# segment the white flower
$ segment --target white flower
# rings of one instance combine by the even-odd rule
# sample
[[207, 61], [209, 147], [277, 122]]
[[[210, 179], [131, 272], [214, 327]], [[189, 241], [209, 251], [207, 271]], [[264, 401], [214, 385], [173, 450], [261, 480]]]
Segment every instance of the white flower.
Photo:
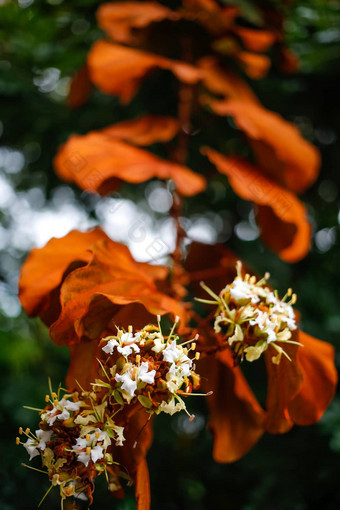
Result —
[[78, 411], [82, 405], [82, 401], [76, 402], [70, 401], [64, 398], [53, 405], [53, 409], [49, 411], [44, 415], [44, 419], [46, 419], [47, 423], [51, 426], [53, 425], [56, 419], [62, 421], [66, 420], [70, 418], [70, 411]]
[[77, 459], [80, 463], [81, 462], [87, 467], [89, 462], [91, 459], [91, 458], [90, 454], [87, 454], [86, 451], [82, 451], [78, 453], [77, 454]]
[[96, 463], [99, 459], [103, 458], [104, 454], [103, 453], [103, 448], [99, 445], [97, 445], [93, 448], [91, 448], [91, 458], [94, 463]]
[[148, 362], [142, 362], [140, 366], [137, 370], [137, 379], [147, 383], [149, 384], [153, 384], [156, 372], [156, 370], [152, 370], [148, 372], [149, 367]]
[[115, 380], [122, 383], [121, 388], [123, 390], [128, 393], [128, 395], [132, 398], [134, 395], [137, 388], [137, 382], [133, 379], [131, 375], [130, 370], [127, 370], [124, 374], [120, 375], [121, 374], [116, 374], [115, 376]]
[[163, 352], [163, 359], [171, 364], [169, 371], [169, 373], [177, 375], [181, 377], [186, 377], [190, 375], [190, 370], [192, 365], [192, 361], [183, 351], [183, 347], [176, 347], [176, 341], [169, 342], [166, 348]]
[[173, 365], [172, 365], [169, 370], [166, 376], [167, 382], [167, 387], [171, 393], [176, 393], [183, 383], [183, 378], [172, 371], [170, 370], [175, 366]]
[[32, 459], [40, 454], [39, 450], [37, 448], [37, 441], [36, 441], [33, 439], [29, 438], [23, 445], [24, 447], [27, 451], [30, 456], [29, 460], [33, 460]]
[[124, 332], [126, 333], [121, 333], [120, 338], [121, 343], [125, 344], [129, 343], [133, 340], [133, 336], [132, 332]]
[[183, 353], [183, 351], [176, 346], [176, 341], [172, 341], [172, 342], [169, 341], [166, 348], [163, 351], [163, 360], [167, 362], [173, 363], [177, 361]]
[[115, 347], [119, 345], [119, 343], [116, 339], [112, 339], [107, 342], [107, 343], [103, 348], [102, 346], [102, 350], [108, 354], [112, 355], [114, 351]]
[[66, 409], [69, 411], [78, 411], [80, 408], [82, 404], [82, 402], [81, 401], [75, 402], [69, 400], [63, 399], [58, 403], [61, 405]]
[[138, 346], [134, 343], [132, 343], [130, 344], [123, 347], [118, 345], [117, 350], [119, 352], [126, 357], [127, 356], [129, 356], [133, 351], [136, 353], [140, 352], [140, 350]]
[[156, 337], [152, 340], [154, 341], [154, 345], [151, 350], [157, 353], [161, 352], [165, 347], [164, 340], [162, 337]]
[[164, 401], [161, 403], [158, 409], [158, 413], [157, 414], [160, 412], [164, 412], [171, 415], [175, 414], [175, 413], [180, 411], [186, 407], [181, 403], [180, 402], [176, 403], [174, 398], [172, 398], [168, 403]]
[[[77, 460], [87, 466], [90, 460], [91, 460], [95, 463], [104, 456], [104, 451], [111, 442], [107, 433], [98, 428], [96, 428], [92, 434], [88, 434], [84, 437], [78, 437], [75, 444], [72, 449], [77, 455]], [[100, 442], [101, 444], [97, 444]]]
[[230, 287], [230, 295], [236, 302], [250, 299], [253, 304], [258, 303], [260, 300], [259, 296], [256, 294], [249, 283], [239, 278], [235, 278], [235, 279]]
[[124, 427], [116, 425], [111, 425], [111, 427], [116, 433], [117, 434], [116, 439], [116, 446], [123, 446], [123, 441], [125, 441], [125, 438], [123, 434], [124, 430]]
[[116, 347], [119, 353], [126, 357], [130, 355], [133, 351], [137, 354], [140, 350], [138, 346], [135, 342], [140, 340], [140, 335], [138, 332], [134, 337], [131, 331], [123, 333], [119, 329], [117, 338], [111, 338], [103, 348], [102, 346], [102, 350], [108, 354], [112, 355]]
[[52, 435], [52, 431], [44, 431], [40, 429], [36, 431], [36, 435], [39, 441], [38, 446], [38, 448], [42, 451], [44, 451], [46, 447], [46, 443], [50, 441]]

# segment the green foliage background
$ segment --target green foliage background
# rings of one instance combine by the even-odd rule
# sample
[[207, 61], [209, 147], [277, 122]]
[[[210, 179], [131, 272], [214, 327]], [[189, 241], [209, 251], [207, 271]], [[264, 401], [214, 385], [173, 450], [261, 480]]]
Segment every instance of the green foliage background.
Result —
[[[40, 321], [27, 319], [14, 304], [19, 267], [27, 251], [13, 236], [27, 233], [12, 231], [14, 209], [19, 196], [31, 201], [31, 206], [42, 210], [52, 203], [55, 190], [59, 188], [59, 195], [70, 193], [52, 171], [52, 160], [58, 146], [73, 132], [84, 133], [125, 118], [126, 112], [116, 99], [94, 91], [89, 102], [79, 110], [70, 110], [65, 103], [67, 80], [84, 62], [89, 47], [100, 35], [94, 16], [98, 1], [23, 0], [0, 4], [0, 129], [2, 146], [0, 172], [15, 191], [11, 206], [0, 208], [0, 264], [0, 304], [1, 436], [2, 442], [0, 508], [4, 510], [28, 510], [36, 508], [48, 484], [47, 478], [19, 465], [28, 460], [25, 450], [14, 445], [19, 425], [36, 427], [36, 414], [23, 409], [22, 405], [40, 406], [47, 389], [47, 379], [50, 375], [55, 385], [65, 377], [68, 361], [67, 350], [53, 345]], [[319, 179], [304, 197], [314, 229], [313, 247], [307, 258], [294, 266], [287, 265], [266, 249], [259, 240], [245, 241], [239, 238], [234, 227], [241, 221], [248, 221], [250, 206], [237, 198], [228, 187], [226, 179], [218, 177], [211, 181], [203, 199], [191, 199], [186, 212], [188, 216], [212, 211], [229, 219], [228, 245], [258, 273], [271, 272], [273, 285], [282, 291], [291, 285], [298, 294], [298, 308], [302, 314], [302, 328], [310, 334], [333, 343], [340, 353], [340, 298], [339, 173], [340, 151], [338, 142], [340, 118], [338, 108], [338, 86], [340, 75], [340, 4], [334, 1], [311, 0], [292, 2], [287, 9], [286, 31], [288, 43], [301, 59], [301, 69], [297, 75], [287, 77], [273, 69], [267, 78], [252, 84], [265, 106], [276, 111], [297, 124], [305, 136], [321, 149], [323, 164]], [[246, 457], [232, 465], [218, 465], [211, 459], [212, 439], [205, 426], [204, 403], [195, 398], [190, 408], [198, 416], [196, 428], [190, 429], [182, 416], [162, 417], [156, 420], [154, 444], [148, 456], [151, 477], [153, 510], [205, 510], [215, 509], [270, 510], [340, 509], [340, 398], [336, 397], [320, 423], [311, 427], [295, 428], [285, 436], [265, 436]], [[151, 80], [133, 101], [128, 111], [130, 117], [145, 110], [152, 97], [153, 110], [162, 112], [162, 96]], [[98, 480], [93, 509], [112, 508], [131, 510], [135, 507], [132, 490], [127, 488], [127, 498], [121, 502], [109, 499], [104, 480]], [[74, 188], [72, 194], [74, 203], [96, 222], [94, 199]], [[145, 207], [144, 186], [127, 186], [120, 192]], [[257, 2], [239, 1], [246, 19], [257, 23]], [[4, 159], [15, 150], [24, 156], [22, 168], [14, 172]], [[238, 143], [233, 126], [221, 123], [220, 138], [225, 137], [229, 144]], [[59, 508], [59, 497], [56, 489], [43, 504], [42, 508]], [[260, 367], [248, 375], [255, 380], [260, 398], [263, 385]], [[50, 69], [59, 76], [51, 90], [42, 79]], [[217, 183], [222, 183], [226, 190], [211, 201]], [[32, 189], [38, 189], [40, 200], [34, 204]], [[217, 134], [206, 132], [204, 140]]]

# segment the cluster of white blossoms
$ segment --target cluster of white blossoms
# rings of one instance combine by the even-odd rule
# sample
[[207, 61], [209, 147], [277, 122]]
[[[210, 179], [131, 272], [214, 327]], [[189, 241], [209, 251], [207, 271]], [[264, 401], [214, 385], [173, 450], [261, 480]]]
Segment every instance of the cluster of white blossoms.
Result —
[[[149, 325], [134, 334], [131, 325], [127, 333], [119, 328], [116, 335], [102, 339], [103, 346], [101, 350], [109, 356], [103, 363], [105, 367], [109, 366], [110, 377], [108, 377], [115, 400], [130, 403], [138, 400], [149, 412], [157, 414], [164, 412], [172, 415], [176, 412], [187, 409], [181, 396], [187, 396], [199, 386], [199, 377], [194, 370], [193, 360], [199, 358], [199, 353], [195, 353], [192, 359], [187, 355], [196, 349], [196, 338], [183, 343], [179, 343], [179, 338], [174, 332], [176, 321], [168, 337], [164, 337], [160, 325], [158, 316], [158, 325]], [[94, 386], [109, 386], [108, 382], [97, 381]], [[190, 343], [190, 348], [186, 347]]]
[[[16, 444], [22, 444], [29, 454], [30, 461], [37, 456], [41, 456], [42, 466], [47, 468], [47, 473], [51, 483], [51, 488], [58, 485], [62, 501], [67, 497], [72, 496], [87, 500], [92, 498], [93, 484], [89, 483], [89, 476], [93, 477], [107, 471], [110, 467], [118, 464], [113, 462], [112, 454], [107, 451], [112, 444], [123, 447], [124, 437], [124, 427], [117, 425], [113, 419], [116, 410], [108, 404], [107, 398], [88, 392], [65, 394], [60, 398], [61, 388], [56, 394], [50, 387], [51, 395], [45, 396], [46, 408], [39, 410], [41, 420], [39, 424], [40, 428], [33, 433], [28, 428], [24, 431], [20, 426], [19, 431], [19, 436], [27, 436], [26, 442], [21, 442], [20, 437], [16, 438]], [[86, 470], [91, 469], [91, 473]]]
[[76, 454], [77, 460], [87, 466], [91, 459], [95, 464], [98, 460], [103, 458], [107, 448], [111, 444], [111, 440], [107, 432], [97, 428], [91, 433], [85, 433], [85, 435], [83, 430], [82, 435], [76, 439], [76, 443], [72, 449]]
[[[143, 406], [146, 412], [152, 414], [167, 413], [171, 415], [182, 410], [188, 413], [183, 398], [190, 395], [199, 387], [200, 379], [196, 373], [193, 360], [200, 357], [196, 351], [196, 338], [180, 343], [180, 337], [174, 333], [178, 320], [176, 320], [168, 336], [163, 336], [158, 316], [158, 325], [149, 325], [134, 334], [131, 326], [126, 332], [118, 328], [117, 334], [100, 340], [101, 347], [99, 377], [92, 385], [92, 390], [68, 393], [60, 388], [57, 393], [53, 392], [50, 383], [50, 394], [45, 397], [45, 408], [39, 410], [40, 418], [39, 428], [34, 434], [28, 429], [19, 428], [19, 435], [27, 435], [27, 440], [24, 444], [18, 436], [16, 442], [23, 445], [32, 459], [39, 456], [51, 482], [51, 488], [58, 485], [62, 501], [69, 496], [85, 499], [91, 504], [94, 487], [93, 479], [104, 472], [110, 486], [120, 487], [119, 478], [123, 472], [118, 462], [113, 460], [114, 446], [124, 447], [124, 431], [131, 415]], [[140, 431], [136, 430], [136, 443]]]
[[257, 359], [272, 345], [277, 354], [271, 358], [274, 364], [279, 364], [283, 354], [290, 359], [279, 343], [301, 344], [292, 340], [292, 331], [297, 329], [295, 314], [292, 306], [296, 301], [296, 295], [289, 289], [283, 299], [279, 299], [277, 291], [272, 291], [267, 285], [268, 273], [258, 282], [255, 277], [248, 274], [242, 275], [242, 265], [239, 260], [236, 265], [237, 275], [233, 282], [229, 284], [217, 295], [203, 283], [201, 284], [214, 300], [198, 300], [208, 303], [217, 305], [214, 327], [216, 333], [223, 333], [236, 356], [246, 357], [247, 361], [253, 361]]

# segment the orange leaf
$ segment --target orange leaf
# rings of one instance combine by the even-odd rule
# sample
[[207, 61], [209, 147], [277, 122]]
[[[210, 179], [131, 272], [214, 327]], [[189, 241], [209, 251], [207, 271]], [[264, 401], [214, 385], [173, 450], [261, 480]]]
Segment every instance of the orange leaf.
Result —
[[54, 290], [58, 288], [68, 271], [85, 264], [91, 259], [91, 255], [88, 250], [92, 244], [99, 240], [108, 239], [106, 235], [99, 227], [93, 230], [84, 233], [74, 230], [61, 239], [53, 238], [47, 243], [45, 247], [33, 249], [25, 262], [22, 266], [19, 283], [19, 298], [24, 309], [28, 315], [32, 316], [40, 314], [46, 309], [49, 299], [49, 294]]
[[143, 458], [137, 467], [136, 478], [136, 486], [135, 491], [137, 506], [137, 510], [149, 510], [151, 502], [149, 474], [146, 460], [147, 459]]
[[87, 66], [84, 66], [76, 72], [72, 78], [69, 92], [67, 100], [67, 103], [70, 108], [78, 108], [85, 104], [89, 98], [91, 93], [92, 87], [89, 77]]
[[147, 73], [153, 69], [158, 68], [169, 70], [182, 82], [190, 84], [194, 84], [198, 82], [201, 75], [199, 69], [187, 63], [168, 59], [157, 55], [114, 44], [109, 43], [105, 41], [98, 41], [93, 46], [88, 56], [88, 65], [91, 79], [97, 87], [106, 93], [120, 96], [122, 103], [128, 103], [137, 91], [141, 81]]
[[203, 358], [199, 364], [199, 372], [202, 376], [202, 383], [205, 391], [214, 391], [207, 399], [210, 415], [209, 425], [214, 434], [214, 441], [213, 456], [216, 462], [234, 462], [247, 453], [259, 439], [263, 433], [263, 420], [264, 414], [238, 366], [234, 366], [232, 356], [229, 350], [224, 350], [215, 357]]
[[158, 3], [146, 1], [141, 3], [134, 1], [129, 1], [125, 2], [106, 3], [101, 5], [97, 12], [97, 18], [99, 27], [106, 31], [111, 38], [119, 42], [128, 43], [135, 43], [139, 41], [134, 35], [133, 31], [145, 28], [151, 24], [167, 19], [178, 19], [178, 15], [173, 11]]
[[[172, 313], [181, 317], [186, 324], [186, 313], [184, 307], [175, 300], [158, 291], [155, 281], [164, 279], [167, 273], [167, 268], [160, 266], [152, 266], [134, 261], [127, 248], [121, 244], [109, 241], [100, 242], [92, 247], [93, 258], [89, 264], [70, 273], [63, 283], [60, 294], [61, 313], [58, 319], [50, 328], [50, 335], [53, 341], [60, 345], [68, 345], [78, 342], [81, 337], [97, 339], [108, 326], [122, 305], [137, 303], [143, 305], [148, 312], [154, 315], [159, 314]], [[133, 322], [133, 315], [131, 315], [131, 325]]]
[[251, 201], [258, 205], [258, 220], [262, 236], [271, 249], [278, 251], [280, 257], [287, 262], [296, 262], [308, 253], [310, 242], [311, 229], [307, 217], [305, 208], [295, 195], [286, 190], [270, 179], [263, 176], [259, 168], [252, 165], [245, 160], [236, 157], [228, 158], [206, 147], [202, 152], [207, 155], [210, 161], [217, 167], [218, 171], [228, 176], [229, 182], [235, 193], [245, 200]]
[[[276, 355], [277, 351], [270, 346], [265, 353], [265, 358], [268, 378], [266, 406], [267, 412], [265, 428], [268, 432], [274, 434], [287, 432], [293, 426], [293, 422], [290, 417], [288, 411], [288, 406], [298, 393], [302, 383], [303, 375], [296, 360], [296, 355], [298, 346], [294, 345], [285, 344], [284, 349], [291, 359], [291, 362], [283, 355], [278, 365], [272, 363], [272, 357]], [[297, 334], [293, 339], [297, 340]]]
[[271, 64], [270, 60], [267, 56], [243, 51], [236, 53], [236, 56], [243, 68], [247, 75], [251, 78], [255, 79], [259, 79], [263, 78], [267, 74]]
[[228, 101], [211, 103], [213, 110], [220, 115], [232, 115], [237, 125], [253, 142], [253, 148], [261, 167], [271, 176], [286, 187], [295, 192], [302, 192], [314, 182], [317, 176], [320, 162], [319, 153], [310, 143], [303, 139], [298, 129], [277, 114], [267, 110], [260, 105], [247, 103], [239, 101]]
[[273, 44], [276, 38], [274, 33], [269, 31], [263, 30], [256, 30], [244, 27], [239, 26], [235, 26], [234, 29], [235, 33], [240, 37], [246, 49], [252, 52], [266, 52]]
[[[209, 56], [201, 59], [198, 63], [199, 66], [202, 71], [202, 79], [204, 84], [209, 90], [215, 94], [221, 95], [225, 98], [249, 102], [258, 103], [258, 99], [244, 80], [237, 75], [228, 70], [221, 68], [215, 58]], [[210, 106], [210, 101], [206, 99], [206, 101]], [[211, 104], [215, 105], [214, 100]]]
[[166, 142], [172, 139], [176, 135], [179, 130], [179, 124], [177, 120], [170, 117], [149, 115], [136, 119], [124, 121], [104, 129], [100, 132], [110, 137], [120, 139], [135, 145], [146, 146], [158, 142]]
[[144, 150], [132, 146], [122, 141], [111, 138], [105, 132], [93, 132], [83, 136], [73, 135], [59, 151], [56, 156], [54, 162], [56, 171], [60, 177], [68, 182], [75, 182], [83, 189], [92, 192], [97, 192], [101, 194], [108, 194], [116, 189], [120, 180], [132, 183], [144, 182], [155, 177], [162, 179], [173, 179], [179, 192], [187, 197], [202, 192], [206, 184], [205, 179], [184, 166], [164, 160]]
[[336, 388], [338, 378], [337, 371], [334, 364], [334, 347], [328, 343], [319, 340], [299, 330], [299, 341], [304, 345], [298, 349], [297, 361], [303, 376], [303, 381], [298, 394], [288, 405], [289, 414], [293, 422], [299, 425], [309, 425], [319, 420], [333, 398]]

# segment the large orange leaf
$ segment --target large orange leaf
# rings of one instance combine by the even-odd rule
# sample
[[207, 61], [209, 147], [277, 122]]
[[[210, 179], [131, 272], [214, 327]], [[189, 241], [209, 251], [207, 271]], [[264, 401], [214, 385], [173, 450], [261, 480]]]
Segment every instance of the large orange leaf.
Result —
[[49, 296], [54, 290], [58, 288], [66, 274], [68, 269], [72, 270], [87, 263], [93, 257], [89, 251], [92, 244], [100, 240], [109, 239], [106, 235], [99, 227], [93, 230], [86, 232], [72, 231], [61, 239], [57, 238], [53, 238], [47, 243], [45, 247], [33, 249], [25, 262], [22, 266], [19, 282], [19, 298], [24, 309], [29, 316], [39, 315], [46, 309], [49, 302]]
[[164, 160], [142, 149], [131, 146], [127, 143], [109, 136], [105, 132], [93, 132], [83, 136], [75, 135], [71, 136], [65, 145], [61, 147], [54, 160], [55, 169], [60, 177], [68, 182], [74, 182], [87, 191], [107, 194], [115, 190], [121, 181], [136, 183], [144, 182], [155, 177], [162, 179], [173, 179], [179, 192], [186, 196], [194, 195], [202, 191], [206, 184], [205, 179], [184, 166]]
[[337, 371], [334, 364], [334, 347], [328, 343], [319, 340], [299, 330], [299, 340], [304, 346], [298, 349], [297, 360], [298, 364], [303, 376], [303, 381], [300, 387], [298, 395], [288, 404], [288, 412], [293, 422], [299, 425], [309, 425], [318, 421], [328, 406], [334, 395], [336, 388], [338, 378]]
[[277, 251], [282, 259], [288, 262], [296, 262], [306, 255], [309, 249], [311, 230], [305, 208], [295, 195], [282, 187], [272, 180], [264, 176], [259, 168], [252, 165], [245, 160], [236, 157], [228, 158], [211, 149], [205, 148], [203, 151], [220, 172], [228, 176], [229, 182], [235, 193], [245, 200], [251, 201], [258, 205], [258, 220], [263, 239], [273, 250]]
[[139, 118], [121, 122], [102, 130], [101, 133], [105, 134], [110, 137], [120, 139], [138, 146], [144, 146], [152, 144], [156, 142], [166, 142], [172, 139], [176, 135], [179, 130], [179, 124], [177, 120], [171, 117], [147, 115]]
[[290, 429], [294, 424], [301, 425], [309, 425], [318, 421], [328, 406], [335, 393], [338, 377], [334, 362], [334, 348], [329, 343], [318, 340], [298, 329], [294, 334], [293, 339], [300, 342], [303, 346], [284, 346], [285, 350], [292, 360], [290, 361], [283, 357], [279, 365], [274, 365], [271, 360], [271, 356], [276, 354], [276, 351], [268, 349], [265, 354], [268, 375], [267, 414], [265, 426], [267, 431], [271, 433], [283, 433]]
[[[288, 411], [288, 406], [298, 393], [303, 380], [303, 376], [296, 359], [296, 355], [298, 346], [285, 344], [284, 349], [289, 356], [291, 360], [290, 362], [284, 355], [278, 365], [272, 363], [272, 357], [278, 353], [270, 346], [265, 353], [265, 358], [268, 378], [266, 408], [267, 412], [265, 425], [265, 429], [272, 434], [287, 432], [293, 426], [293, 422], [290, 417]], [[293, 338], [297, 341], [297, 333]]]
[[109, 43], [105, 41], [98, 41], [93, 46], [88, 56], [88, 65], [91, 79], [97, 87], [106, 93], [120, 96], [122, 102], [127, 103], [134, 96], [138, 89], [141, 81], [148, 72], [156, 68], [165, 69], [171, 71], [180, 81], [190, 84], [198, 83], [201, 75], [199, 69], [189, 64], [182, 62], [168, 59], [164, 57], [115, 44]]
[[303, 139], [297, 128], [277, 114], [267, 110], [258, 104], [251, 104], [239, 101], [227, 101], [223, 102], [211, 102], [210, 105], [218, 115], [232, 115], [237, 125], [249, 138], [260, 165], [269, 175], [289, 189], [295, 192], [302, 192], [314, 182], [317, 176], [320, 162], [319, 153], [310, 143]]
[[145, 458], [140, 461], [137, 467], [136, 474], [136, 485], [135, 492], [136, 496], [137, 510], [149, 510], [151, 502], [149, 474], [146, 460]]
[[234, 365], [234, 361], [229, 350], [224, 350], [216, 355], [216, 358], [212, 357], [203, 358], [199, 365], [199, 372], [202, 376], [202, 384], [205, 391], [214, 391], [207, 399], [210, 416], [209, 425], [214, 435], [213, 458], [218, 462], [232, 462], [237, 460], [248, 452], [256, 443], [263, 433], [263, 422], [264, 414], [255, 397], [248, 385], [239, 367]]
[[179, 16], [173, 11], [164, 6], [159, 3], [147, 1], [143, 2], [128, 1], [124, 2], [105, 3], [100, 6], [97, 12], [97, 18], [99, 27], [106, 31], [111, 38], [119, 42], [128, 43], [134, 43], [138, 42], [134, 34], [134, 30], [139, 30], [145, 28], [152, 23], [158, 22], [167, 19], [176, 20]]
[[[185, 308], [179, 303], [158, 290], [155, 281], [164, 279], [168, 269], [162, 266], [152, 266], [134, 261], [127, 248], [121, 244], [110, 241], [98, 242], [92, 249], [93, 257], [89, 264], [70, 273], [63, 283], [60, 293], [61, 313], [58, 319], [50, 328], [50, 336], [55, 343], [62, 345], [68, 345], [79, 342], [80, 338], [86, 337], [96, 340], [110, 324], [114, 327], [112, 321], [122, 305], [133, 303], [138, 303], [144, 306], [148, 312], [155, 315], [169, 313], [180, 316], [184, 325], [186, 321]], [[130, 322], [133, 323], [133, 315]]]

